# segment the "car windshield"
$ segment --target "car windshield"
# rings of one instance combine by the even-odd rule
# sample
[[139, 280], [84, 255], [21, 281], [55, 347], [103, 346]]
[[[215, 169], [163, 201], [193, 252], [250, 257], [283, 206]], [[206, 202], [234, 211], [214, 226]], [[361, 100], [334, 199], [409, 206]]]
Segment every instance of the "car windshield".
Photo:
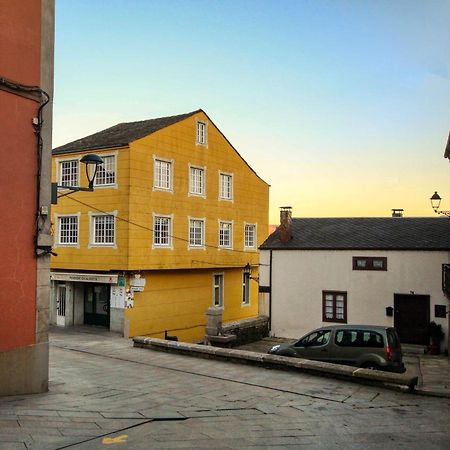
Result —
[[309, 346], [317, 346], [324, 345], [328, 343], [330, 338], [330, 330], [318, 330], [309, 334], [298, 341], [294, 346], [300, 346], [304, 347]]

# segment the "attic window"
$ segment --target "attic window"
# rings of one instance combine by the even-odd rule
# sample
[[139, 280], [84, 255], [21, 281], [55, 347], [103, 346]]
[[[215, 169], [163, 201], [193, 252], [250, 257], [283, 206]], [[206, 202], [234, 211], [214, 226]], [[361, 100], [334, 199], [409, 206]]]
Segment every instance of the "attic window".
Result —
[[361, 257], [353, 257], [353, 270], [370, 270], [387, 271], [387, 257]]
[[197, 121], [197, 127], [196, 140], [197, 144], [204, 145], [208, 144], [207, 143], [207, 123], [199, 121]]

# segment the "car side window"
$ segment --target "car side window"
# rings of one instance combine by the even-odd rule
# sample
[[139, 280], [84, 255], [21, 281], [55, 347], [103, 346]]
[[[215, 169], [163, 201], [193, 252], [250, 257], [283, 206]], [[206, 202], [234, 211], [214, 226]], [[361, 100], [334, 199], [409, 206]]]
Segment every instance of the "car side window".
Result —
[[384, 344], [382, 335], [378, 333], [373, 331], [357, 330], [337, 330], [335, 340], [336, 345], [343, 347], [354, 347], [377, 348], [383, 348]]
[[328, 343], [330, 338], [330, 334], [331, 334], [329, 330], [321, 330], [323, 331], [318, 331], [311, 333], [303, 338], [294, 345], [297, 347], [304, 347], [319, 346], [324, 345]]
[[381, 334], [377, 333], [378, 332], [366, 331], [368, 332], [363, 332], [363, 346], [366, 347], [379, 348], [383, 348], [384, 346], [383, 338]]
[[350, 347], [357, 346], [358, 339], [358, 332], [355, 330], [339, 330], [336, 332], [335, 341], [336, 345], [343, 347]]

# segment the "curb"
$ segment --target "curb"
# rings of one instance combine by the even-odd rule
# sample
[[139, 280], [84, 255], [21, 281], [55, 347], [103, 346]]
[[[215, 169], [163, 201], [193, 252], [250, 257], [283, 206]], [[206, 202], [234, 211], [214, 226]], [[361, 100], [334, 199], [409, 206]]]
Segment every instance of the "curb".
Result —
[[171, 352], [200, 357], [226, 360], [240, 363], [257, 365], [276, 369], [293, 370], [325, 376], [330, 376], [359, 382], [394, 385], [407, 388], [410, 392], [423, 393], [415, 389], [418, 382], [418, 377], [401, 374], [366, 369], [349, 366], [302, 359], [241, 350], [216, 347], [182, 342], [170, 341], [142, 336], [133, 337], [134, 347], [145, 348], [153, 350]]

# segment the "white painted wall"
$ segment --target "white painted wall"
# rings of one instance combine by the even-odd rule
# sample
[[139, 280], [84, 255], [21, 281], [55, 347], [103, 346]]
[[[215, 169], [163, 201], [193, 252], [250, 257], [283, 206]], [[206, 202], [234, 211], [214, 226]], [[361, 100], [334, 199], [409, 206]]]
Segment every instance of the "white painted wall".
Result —
[[[272, 335], [281, 337], [296, 338], [313, 329], [331, 323], [322, 321], [322, 290], [347, 291], [347, 315], [348, 323], [371, 324], [393, 326], [394, 317], [386, 317], [385, 307], [394, 305], [394, 294], [408, 294], [412, 291], [417, 294], [430, 296], [430, 319], [442, 325], [447, 337], [444, 341], [447, 349], [448, 331], [448, 319], [434, 317], [434, 304], [445, 304], [449, 309], [449, 302], [442, 292], [442, 264], [449, 263], [450, 259], [449, 252], [437, 251], [388, 251], [272, 250]], [[386, 256], [388, 271], [352, 270], [352, 260], [353, 256]], [[270, 260], [270, 250], [262, 250], [260, 256], [260, 286], [269, 286], [270, 270], [264, 270]]]

